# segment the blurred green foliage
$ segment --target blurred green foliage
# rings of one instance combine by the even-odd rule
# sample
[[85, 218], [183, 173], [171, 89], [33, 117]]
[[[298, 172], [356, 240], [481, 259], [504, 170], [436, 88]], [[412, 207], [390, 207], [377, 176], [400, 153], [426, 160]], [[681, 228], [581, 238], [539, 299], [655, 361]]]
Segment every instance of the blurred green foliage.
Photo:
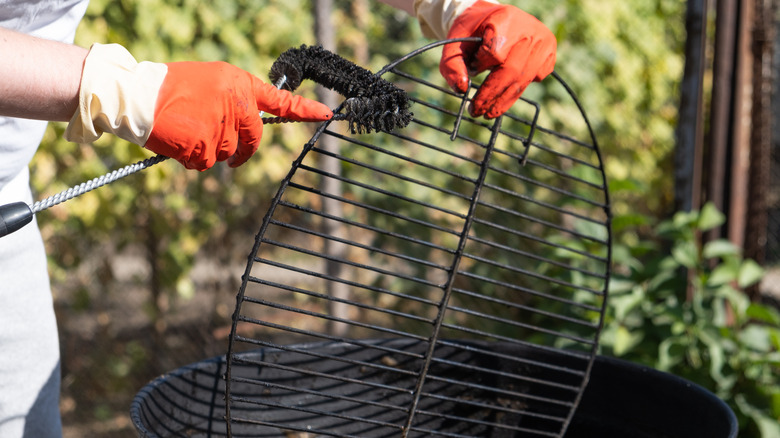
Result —
[[620, 232], [623, 223], [641, 221], [645, 215], [662, 216], [671, 212], [673, 200], [672, 157], [679, 99], [679, 85], [682, 75], [684, 60], [683, 52], [685, 37], [684, 19], [686, 2], [682, 0], [656, 0], [636, 2], [585, 0], [537, 0], [516, 3], [540, 18], [556, 35], [559, 43], [556, 70], [573, 87], [593, 124], [604, 154], [608, 178], [610, 182], [616, 231]]
[[678, 213], [671, 219], [662, 222], [653, 229], [655, 237], [632, 246], [616, 245], [614, 250], [616, 274], [611, 283], [601, 347], [605, 353], [648, 365], [693, 381], [712, 391], [731, 405], [740, 422], [740, 437], [780, 437], [780, 312], [775, 308], [750, 301], [744, 290], [758, 282], [763, 276], [763, 269], [753, 261], [742, 257], [738, 248], [726, 240], [713, 240], [701, 246], [699, 236], [706, 231], [721, 225], [726, 218], [708, 203], [700, 212]]

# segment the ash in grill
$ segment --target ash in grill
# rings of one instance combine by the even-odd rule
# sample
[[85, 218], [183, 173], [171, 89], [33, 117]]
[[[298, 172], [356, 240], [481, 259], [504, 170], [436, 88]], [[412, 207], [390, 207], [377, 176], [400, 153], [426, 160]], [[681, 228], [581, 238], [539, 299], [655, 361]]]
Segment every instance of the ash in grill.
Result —
[[149, 436], [362, 437], [562, 437], [575, 410], [595, 356], [609, 274], [611, 233], [609, 203], [601, 158], [587, 119], [565, 83], [555, 75], [537, 87], [559, 99], [545, 106], [524, 98], [499, 120], [472, 119], [461, 112], [463, 98], [442, 85], [427, 82], [412, 74], [418, 55], [434, 48], [434, 43], [386, 67], [378, 75], [408, 92], [415, 115], [406, 128], [359, 135], [341, 130], [337, 123], [324, 123], [293, 164], [261, 223], [238, 296], [227, 355], [178, 370], [148, 386], [135, 400], [131, 414], [140, 432]]

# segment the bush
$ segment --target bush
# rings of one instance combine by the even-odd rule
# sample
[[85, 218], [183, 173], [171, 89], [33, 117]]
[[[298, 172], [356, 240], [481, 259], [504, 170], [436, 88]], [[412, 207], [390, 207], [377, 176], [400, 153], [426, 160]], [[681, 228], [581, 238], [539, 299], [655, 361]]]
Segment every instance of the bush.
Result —
[[768, 438], [780, 435], [780, 313], [774, 308], [750, 301], [744, 290], [762, 279], [763, 271], [754, 261], [743, 259], [738, 248], [726, 240], [715, 240], [700, 245], [700, 233], [719, 226], [724, 222], [724, 216], [711, 205], [707, 205], [700, 212], [680, 213], [654, 228], [655, 239], [643, 241], [630, 247], [618, 245], [614, 248], [615, 274], [610, 285], [610, 294], [601, 347], [603, 352], [647, 365], [682, 377], [708, 388], [728, 403], [736, 413], [740, 423], [740, 437], [757, 437]]

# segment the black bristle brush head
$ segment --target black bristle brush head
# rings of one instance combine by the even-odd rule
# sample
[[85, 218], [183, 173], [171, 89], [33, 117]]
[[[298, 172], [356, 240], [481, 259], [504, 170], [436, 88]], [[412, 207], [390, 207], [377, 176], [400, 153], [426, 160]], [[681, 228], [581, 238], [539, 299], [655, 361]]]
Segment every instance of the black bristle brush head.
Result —
[[369, 71], [319, 46], [309, 46], [303, 45], [299, 48], [290, 49], [281, 54], [270, 70], [269, 77], [275, 85], [281, 78], [285, 78], [284, 89], [295, 90], [304, 79], [311, 80], [348, 98], [343, 105], [344, 117], [348, 121], [351, 132], [358, 133], [377, 131], [389, 131], [407, 126], [412, 121], [412, 114], [409, 110], [410, 104], [408, 94], [393, 84], [375, 75]]

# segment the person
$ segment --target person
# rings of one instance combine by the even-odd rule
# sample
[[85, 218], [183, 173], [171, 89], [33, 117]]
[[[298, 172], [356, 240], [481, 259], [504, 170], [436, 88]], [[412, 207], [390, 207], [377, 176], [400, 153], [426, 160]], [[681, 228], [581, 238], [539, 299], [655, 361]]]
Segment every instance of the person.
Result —
[[[87, 0], [0, 0], [0, 52], [4, 54], [0, 71], [0, 205], [18, 201], [32, 203], [28, 165], [43, 136], [47, 121], [68, 121], [65, 138], [88, 144], [107, 132], [174, 159], [189, 169], [205, 170], [222, 160], [234, 168], [247, 161], [258, 149], [263, 131], [259, 111], [303, 121], [320, 121], [332, 118], [332, 111], [323, 104], [275, 88], [247, 72], [224, 62], [187, 62], [169, 63], [137, 62], [127, 50], [117, 44], [96, 44], [88, 49], [72, 45], [76, 29], [86, 10]], [[0, 437], [54, 437], [62, 434], [59, 406], [60, 370], [58, 336], [41, 235], [34, 221], [29, 225], [0, 239]], [[424, 35], [435, 39], [480, 36], [483, 42], [450, 44], [444, 46], [439, 70], [449, 84], [459, 92], [467, 91], [469, 74], [491, 71], [468, 108], [473, 116], [498, 117], [509, 108], [531, 82], [541, 80], [554, 69], [556, 45], [555, 37], [541, 22], [517, 8], [490, 0], [383, 0], [387, 4], [409, 12], [418, 19]]]

